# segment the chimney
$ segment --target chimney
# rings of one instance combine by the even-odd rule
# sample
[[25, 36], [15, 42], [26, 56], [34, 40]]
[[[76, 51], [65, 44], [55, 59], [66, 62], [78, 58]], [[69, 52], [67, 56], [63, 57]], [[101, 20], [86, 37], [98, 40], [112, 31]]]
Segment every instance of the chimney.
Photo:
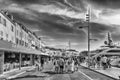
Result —
[[4, 14], [7, 15], [9, 14], [8, 11], [4, 11]]
[[4, 10], [1, 10], [2, 13], [4, 13]]
[[13, 16], [10, 14], [6, 15], [12, 20], [14, 20]]
[[12, 20], [14, 20], [12, 15], [7, 12], [9, 11], [5, 10], [1, 10], [1, 12], [2, 12]]

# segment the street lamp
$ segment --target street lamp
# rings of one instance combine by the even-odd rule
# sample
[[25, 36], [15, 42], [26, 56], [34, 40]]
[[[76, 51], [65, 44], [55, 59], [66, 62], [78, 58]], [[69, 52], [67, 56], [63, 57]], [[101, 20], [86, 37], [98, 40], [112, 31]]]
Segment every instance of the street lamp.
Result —
[[88, 26], [88, 66], [90, 69], [90, 8], [88, 11], [88, 14], [86, 14], [86, 19]]
[[[88, 28], [88, 66], [90, 69], [90, 42], [91, 40], [96, 41], [98, 40], [96, 39], [91, 39], [90, 36], [90, 10], [89, 8], [87, 15], [86, 13], [86, 18], [87, 26], [83, 26]], [[81, 26], [78, 28], [82, 29], [84, 27]]]

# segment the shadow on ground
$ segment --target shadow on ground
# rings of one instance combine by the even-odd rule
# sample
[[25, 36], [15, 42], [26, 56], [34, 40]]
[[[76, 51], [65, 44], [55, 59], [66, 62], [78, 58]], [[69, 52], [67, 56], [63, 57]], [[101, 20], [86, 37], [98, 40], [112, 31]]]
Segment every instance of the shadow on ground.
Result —
[[50, 75], [61, 74], [72, 74], [72, 72], [66, 72], [60, 73], [59, 71], [59, 73], [51, 71], [45, 71], [47, 72], [43, 72], [49, 74]]
[[12, 80], [21, 79], [34, 78], [45, 78], [47, 76], [43, 76], [33, 75], [25, 75], [27, 76], [18, 77], [13, 79], [9, 79]]

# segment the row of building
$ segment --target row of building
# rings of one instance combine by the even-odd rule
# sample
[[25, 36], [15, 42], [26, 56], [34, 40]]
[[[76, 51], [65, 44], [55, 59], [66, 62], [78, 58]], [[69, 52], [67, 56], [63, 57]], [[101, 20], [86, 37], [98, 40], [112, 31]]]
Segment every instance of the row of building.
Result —
[[7, 41], [16, 45], [24, 46], [24, 47], [28, 48], [32, 49], [30, 48], [35, 49], [40, 49], [41, 47], [41, 42], [40, 38], [38, 38], [34, 32], [32, 32], [29, 30], [22, 24], [14, 20], [13, 16], [6, 11], [1, 10], [0, 13], [0, 39], [3, 40]]
[[45, 54], [43, 48], [44, 50], [44, 45], [39, 37], [37, 37], [37, 35], [33, 32], [28, 29], [22, 24], [14, 19], [14, 17], [9, 13], [8, 12], [8, 11], [1, 10], [0, 13], [0, 75], [13, 70], [16, 69], [20, 70], [26, 67], [30, 67], [35, 65], [35, 61], [37, 61], [41, 62], [41, 61], [43, 58], [45, 62], [48, 58], [49, 60], [49, 55]]

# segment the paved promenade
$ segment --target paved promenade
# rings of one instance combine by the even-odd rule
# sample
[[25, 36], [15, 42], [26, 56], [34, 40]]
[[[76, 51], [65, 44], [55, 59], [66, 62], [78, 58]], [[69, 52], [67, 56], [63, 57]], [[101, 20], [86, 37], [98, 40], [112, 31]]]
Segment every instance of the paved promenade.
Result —
[[17, 69], [15, 69], [5, 72], [4, 73], [0, 75], [0, 80], [3, 79], [9, 79], [14, 78], [24, 73], [28, 70], [28, 71], [31, 70], [35, 69], [35, 67], [34, 66], [31, 66], [27, 67], [21, 68], [21, 70]]
[[[44, 65], [44, 69], [42, 71], [38, 71], [35, 68], [31, 68], [30, 67], [28, 68], [27, 67], [20, 70], [18, 71], [18, 70], [14, 70], [6, 73], [4, 73], [4, 77], [6, 77], [7, 79], [10, 79], [10, 80], [114, 80], [115, 79], [107, 78], [108, 77], [102, 76], [103, 75], [98, 74], [88, 70], [88, 69], [83, 69], [83, 68], [79, 67], [79, 71], [73, 73], [57, 74], [54, 73], [53, 63], [52, 62], [47, 63]], [[107, 73], [109, 73], [110, 74], [110, 72], [113, 73], [113, 74], [111, 74], [112, 76], [113, 74], [117, 74], [118, 76], [119, 74], [117, 74], [117, 72], [119, 72], [116, 67], [116, 73], [112, 72], [112, 70], [113, 68], [111, 68], [111, 71], [110, 70], [105, 70], [103, 71], [103, 70], [98, 70], [98, 71], [101, 71], [101, 73], [103, 72], [105, 74], [106, 71], [106, 75], [109, 75]], [[86, 66], [84, 64], [81, 65]], [[116, 77], [118, 79], [118, 77], [117, 76]], [[3, 80], [3, 79], [0, 79], [0, 80]], [[94, 75], [96, 75], [95, 77]], [[26, 70], [28, 70], [26, 71]], [[115, 77], [115, 75], [114, 76]], [[115, 68], [114, 68], [115, 69]], [[119, 69], [120, 70], [120, 69]], [[30, 70], [30, 71], [29, 71]], [[32, 70], [32, 71], [31, 70]], [[97, 70], [96, 70], [97, 71]]]
[[[101, 73], [109, 76], [114, 78], [119, 79], [120, 73], [120, 68], [112, 67], [110, 68], [109, 68], [105, 70], [100, 69], [92, 68], [91, 69]], [[80, 64], [85, 67], [87, 67], [85, 63]]]
[[56, 74], [53, 72], [54, 68], [53, 70], [53, 66], [52, 62], [48, 62], [50, 63], [46, 63], [44, 66], [44, 69], [41, 71], [36, 71], [38, 70], [35, 71], [27, 72], [23, 74], [22, 74], [19, 76], [11, 80], [93, 80], [91, 78], [79, 71], [75, 72], [76, 73], [64, 74]]
[[[21, 70], [17, 69], [15, 69], [5, 72], [1, 75], [0, 76], [0, 80], [3, 79], [11, 79], [19, 76], [25, 73], [27, 72], [25, 71], [28, 71], [35, 70], [35, 66], [31, 66], [27, 67], [21, 68]], [[42, 71], [42, 72], [46, 72], [53, 71], [53, 66], [52, 62], [48, 62], [50, 63], [45, 63], [44, 68]], [[38, 72], [34, 73], [34, 74], [43, 76], [45, 74]]]
[[11, 80], [116, 80], [114, 79], [109, 78], [111, 77], [107, 77], [103, 75], [92, 71], [84, 68], [81, 66], [80, 65], [79, 70], [73, 73], [67, 73], [61, 74], [57, 74], [53, 72], [54, 68], [53, 70], [53, 64], [52, 63], [48, 63], [44, 65], [44, 69], [41, 71], [36, 71], [38, 70], [34, 71], [36, 70], [28, 72], [27, 72]]

